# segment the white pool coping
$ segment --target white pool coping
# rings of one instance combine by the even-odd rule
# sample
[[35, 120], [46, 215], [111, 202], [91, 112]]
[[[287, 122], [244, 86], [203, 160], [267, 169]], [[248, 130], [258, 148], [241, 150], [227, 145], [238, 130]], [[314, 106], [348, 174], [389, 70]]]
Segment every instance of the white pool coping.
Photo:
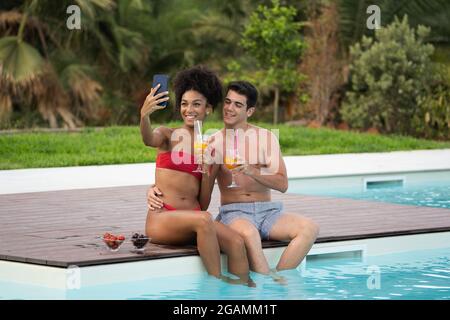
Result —
[[[0, 261], [0, 281], [28, 285], [32, 285], [61, 290], [61, 299], [64, 299], [68, 291], [75, 290], [85, 286], [94, 286], [136, 281], [152, 278], [198, 274], [206, 272], [199, 256], [187, 256], [132, 262], [110, 264], [77, 268], [61, 268], [6, 261]], [[361, 259], [365, 264], [367, 257], [388, 254], [402, 253], [410, 251], [446, 248], [450, 242], [450, 232], [440, 232], [421, 234], [331, 242], [315, 244], [297, 270], [302, 272], [308, 269], [308, 259], [312, 256], [349, 252], [355, 252]], [[271, 268], [275, 267], [285, 247], [263, 249]], [[222, 268], [226, 271], [226, 257], [222, 254]]]
[[[444, 170], [450, 170], [450, 149], [440, 149], [436, 150], [397, 151], [393, 152], [344, 154], [297, 156], [284, 156], [289, 178], [312, 178], [357, 175], [361, 175]], [[154, 182], [155, 163], [142, 163], [138, 164], [110, 165], [31, 169], [7, 170], [0, 170], [0, 194], [8, 194], [34, 192], [94, 188], [143, 185], [148, 185]]]

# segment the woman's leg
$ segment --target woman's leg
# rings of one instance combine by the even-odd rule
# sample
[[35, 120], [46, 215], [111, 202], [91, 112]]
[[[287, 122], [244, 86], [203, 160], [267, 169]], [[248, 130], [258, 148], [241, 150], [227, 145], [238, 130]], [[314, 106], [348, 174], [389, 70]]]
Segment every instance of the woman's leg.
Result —
[[232, 221], [229, 226], [240, 235], [244, 240], [248, 256], [250, 267], [252, 271], [266, 275], [270, 273], [270, 268], [266, 258], [263, 251], [262, 246], [261, 238], [259, 232], [253, 224], [247, 220], [242, 218], [239, 218]]
[[214, 224], [210, 213], [202, 211], [173, 210], [175, 211], [163, 211], [157, 212], [149, 211], [146, 223], [146, 234], [150, 237], [152, 242], [162, 244], [181, 245], [191, 243], [196, 239], [199, 253], [202, 260], [208, 273], [209, 274], [219, 278], [221, 276], [220, 251]]
[[249, 264], [245, 247], [244, 241], [240, 235], [235, 231], [229, 227], [220, 222], [216, 221], [215, 226], [218, 240], [220, 248], [228, 257], [228, 271], [233, 274], [239, 277], [243, 282], [247, 283], [249, 280]]

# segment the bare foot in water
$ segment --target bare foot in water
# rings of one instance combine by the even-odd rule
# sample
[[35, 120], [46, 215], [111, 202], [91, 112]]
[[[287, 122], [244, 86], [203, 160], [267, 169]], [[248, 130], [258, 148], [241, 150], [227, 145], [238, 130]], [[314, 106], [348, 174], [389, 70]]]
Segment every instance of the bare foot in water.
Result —
[[271, 269], [269, 273], [269, 276], [271, 276], [273, 280], [281, 285], [287, 285], [287, 279], [285, 277], [278, 274], [276, 269]]
[[247, 283], [248, 288], [249, 287], [256, 288], [257, 285], [256, 284], [249, 276]]
[[221, 275], [220, 279], [225, 282], [229, 284], [240, 285], [245, 285], [249, 287], [256, 287], [256, 283], [249, 277], [245, 279], [241, 278], [237, 279], [233, 279], [227, 276], [223, 275]]

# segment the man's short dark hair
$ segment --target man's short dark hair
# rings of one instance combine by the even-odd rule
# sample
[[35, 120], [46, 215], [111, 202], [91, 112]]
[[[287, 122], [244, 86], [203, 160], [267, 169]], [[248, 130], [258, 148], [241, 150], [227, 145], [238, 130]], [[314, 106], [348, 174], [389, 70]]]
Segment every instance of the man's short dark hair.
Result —
[[179, 72], [175, 77], [174, 82], [174, 88], [176, 99], [176, 105], [178, 109], [180, 106], [182, 97], [184, 93], [190, 90], [194, 90], [202, 94], [206, 98], [208, 103], [214, 108], [217, 104], [221, 103], [223, 98], [222, 85], [217, 75], [212, 71], [206, 67], [201, 65], [199, 65]]
[[237, 92], [239, 94], [246, 96], [247, 100], [247, 109], [252, 107], [256, 107], [256, 105], [258, 97], [258, 92], [256, 88], [249, 82], [245, 81], [234, 81], [230, 83], [229, 83], [227, 87], [227, 92], [230, 90]]

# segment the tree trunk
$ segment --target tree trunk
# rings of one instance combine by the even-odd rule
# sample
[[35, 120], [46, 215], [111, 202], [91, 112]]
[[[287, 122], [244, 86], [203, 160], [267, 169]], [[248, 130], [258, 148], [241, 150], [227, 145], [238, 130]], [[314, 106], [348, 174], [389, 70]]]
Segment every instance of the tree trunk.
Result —
[[279, 89], [277, 86], [275, 89], [274, 106], [273, 123], [275, 126], [278, 122], [279, 104]]
[[0, 93], [0, 128], [6, 127], [10, 120], [12, 112], [12, 102], [11, 98], [8, 94], [4, 93]]

